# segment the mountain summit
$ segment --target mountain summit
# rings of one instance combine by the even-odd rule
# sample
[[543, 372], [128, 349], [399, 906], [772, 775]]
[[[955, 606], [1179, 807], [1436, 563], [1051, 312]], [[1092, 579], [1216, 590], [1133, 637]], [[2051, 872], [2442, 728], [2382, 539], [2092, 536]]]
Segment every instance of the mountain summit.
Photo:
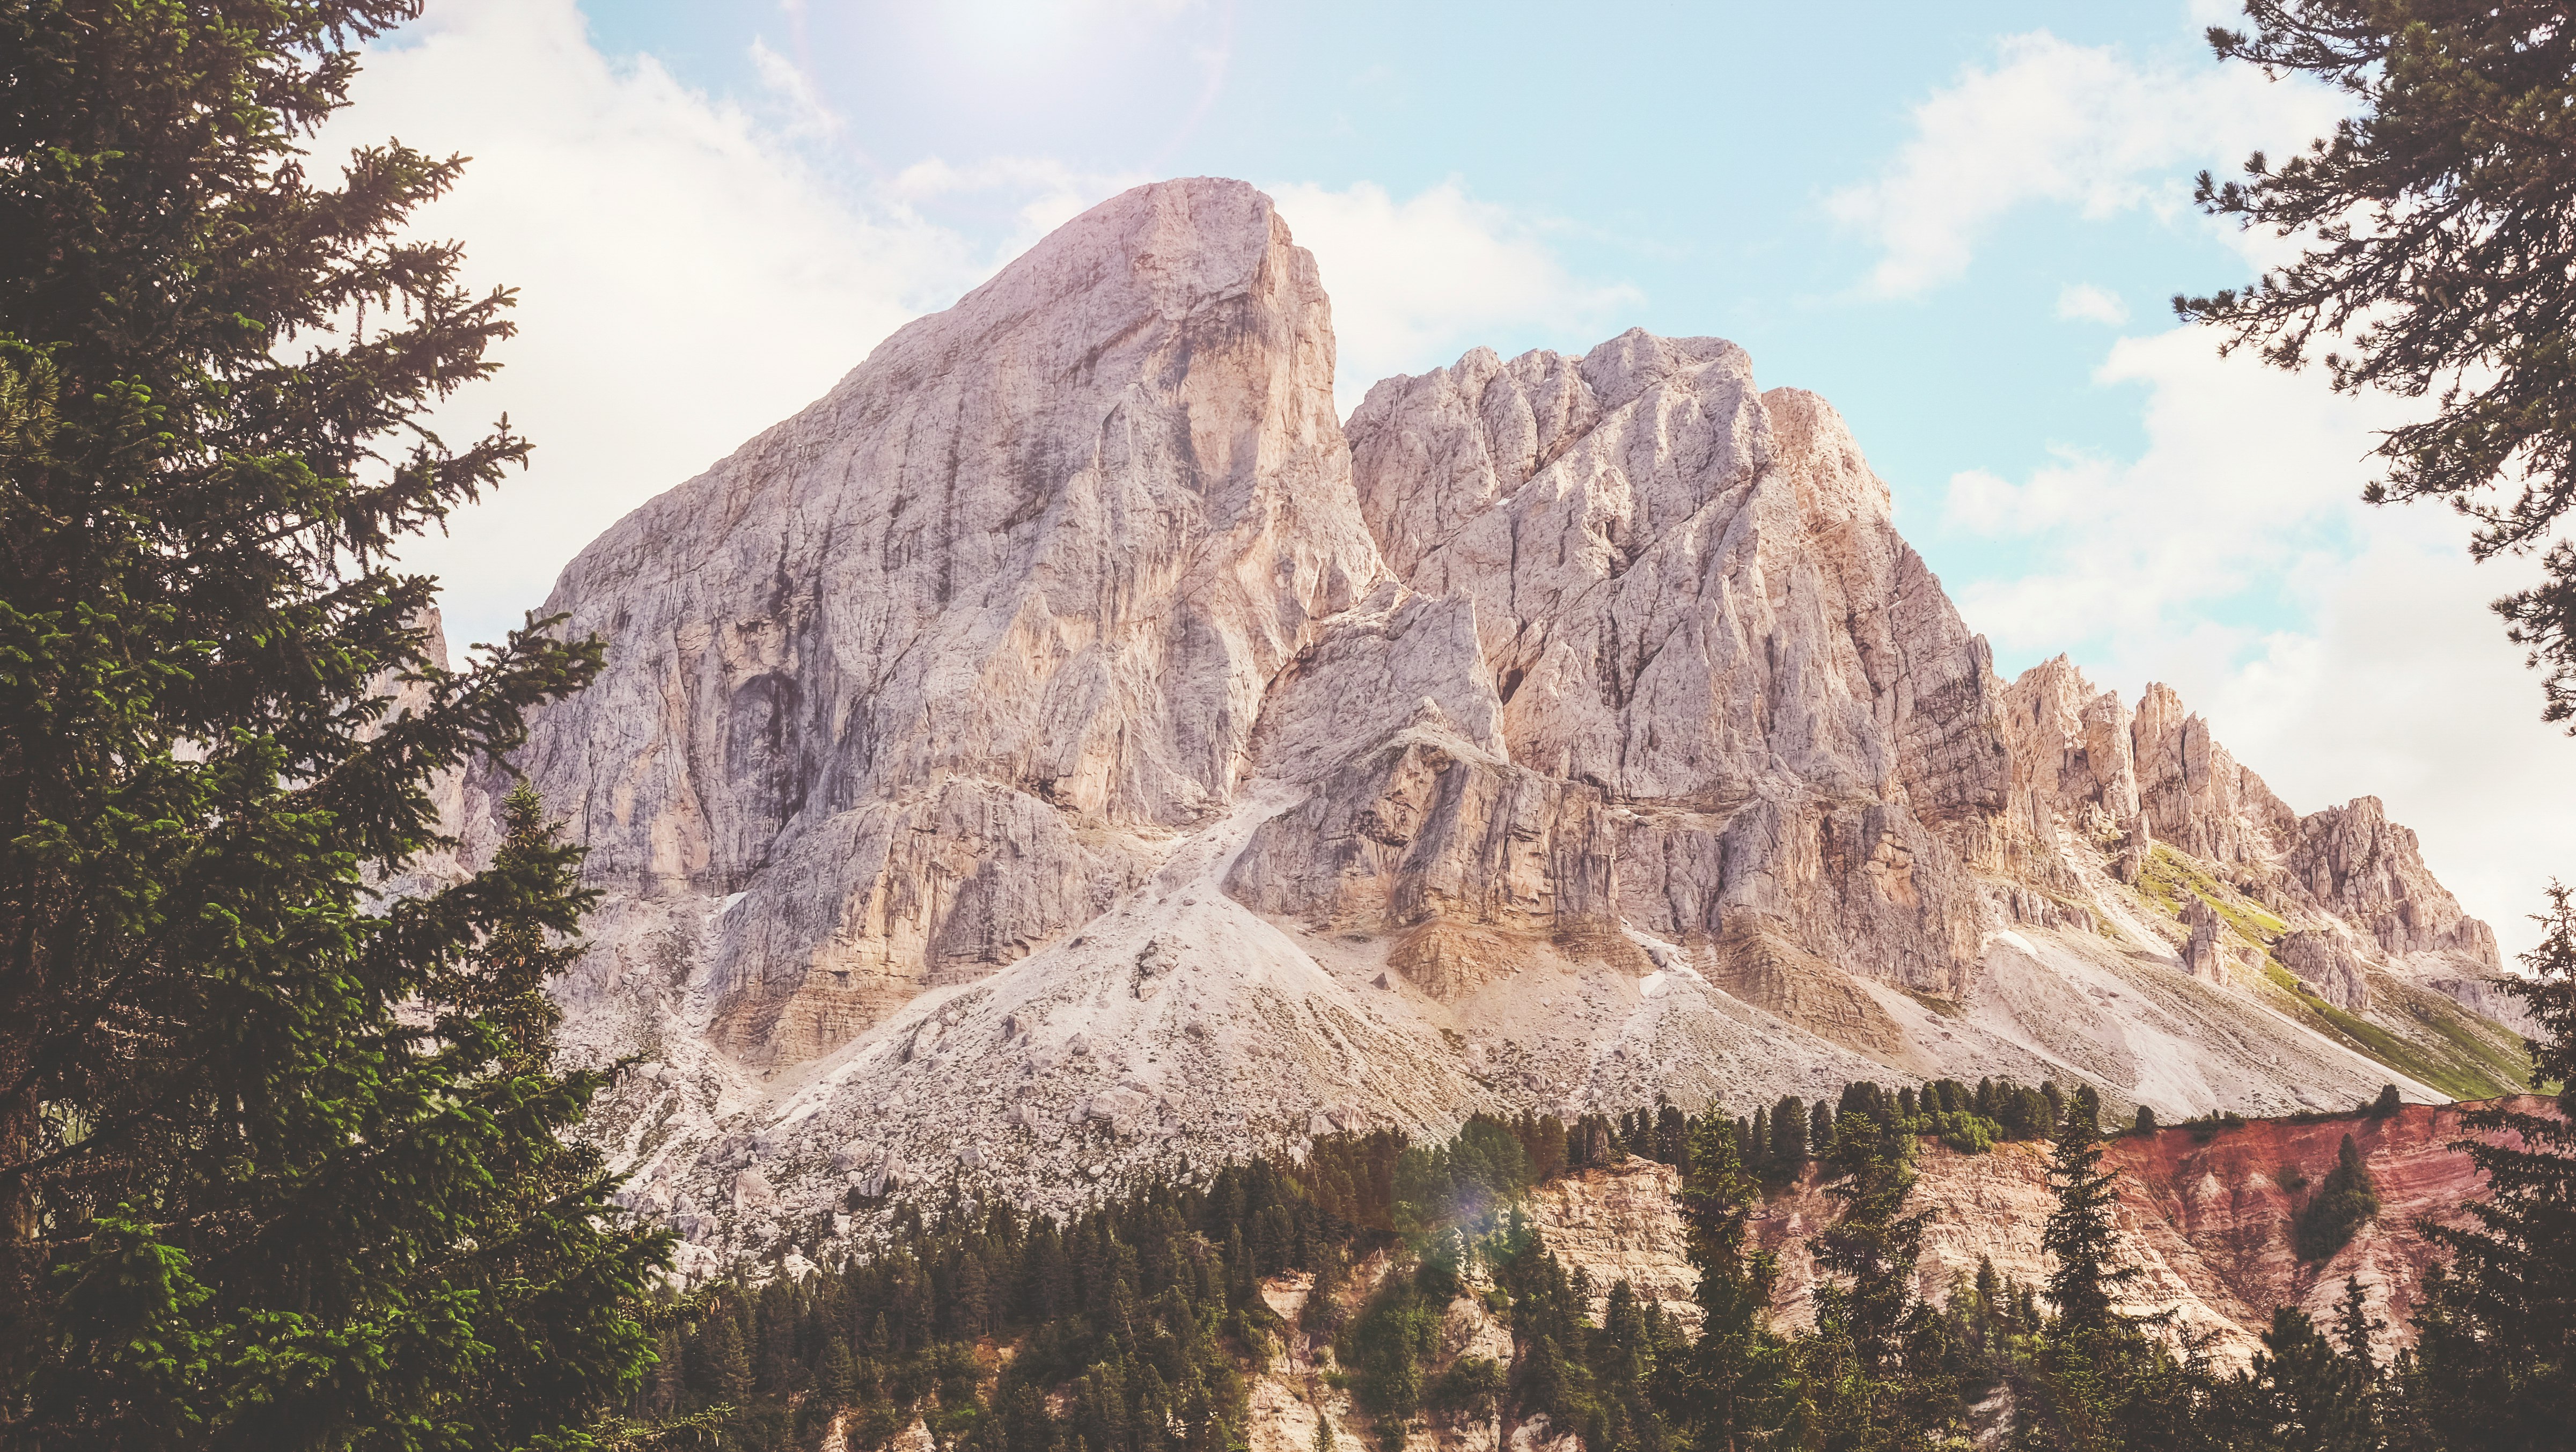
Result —
[[1316, 266], [1265, 195], [1239, 182], [1196, 178], [1133, 189], [1072, 221], [951, 309], [905, 326], [818, 402], [612, 527], [568, 566], [547, 606], [609, 643], [600, 680], [539, 718], [519, 763], [583, 844], [605, 901], [566, 994], [578, 1049], [648, 1059], [593, 1122], [636, 1173], [631, 1198], [682, 1227], [701, 1270], [739, 1253], [815, 1252], [903, 1187], [949, 1183], [1055, 1206], [1148, 1163], [1209, 1163], [1340, 1127], [1441, 1128], [1470, 1114], [1827, 1095], [1852, 1078], [2075, 1079], [2165, 1115], [2351, 1105], [2393, 1078], [2416, 1100], [2508, 1091], [2520, 1043], [2488, 1019], [2497, 953], [2371, 798], [2301, 817], [2158, 686], [2132, 706], [2053, 661], [2008, 684], [1890, 517], [1889, 498], [1838, 415], [1812, 393], [1761, 388], [1735, 344], [1628, 332], [1582, 355], [1470, 353], [1448, 369], [1379, 382], [1346, 425], [1335, 417], [1330, 310]]

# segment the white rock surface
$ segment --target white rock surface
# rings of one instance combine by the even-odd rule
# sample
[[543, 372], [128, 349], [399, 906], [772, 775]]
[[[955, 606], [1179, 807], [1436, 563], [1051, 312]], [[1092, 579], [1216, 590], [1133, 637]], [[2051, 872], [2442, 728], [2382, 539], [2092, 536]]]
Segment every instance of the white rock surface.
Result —
[[[567, 569], [548, 605], [609, 642], [609, 669], [586, 693], [540, 715], [521, 763], [583, 844], [604, 900], [589, 953], [563, 986], [576, 1050], [651, 1059], [601, 1104], [592, 1127], [636, 1179], [632, 1202], [683, 1229], [695, 1268], [746, 1255], [818, 1257], [897, 1197], [956, 1185], [1060, 1208], [1144, 1170], [1283, 1148], [1334, 1129], [1440, 1129], [1470, 1113], [1827, 1095], [1852, 1077], [2077, 1078], [2170, 1115], [2353, 1103], [2390, 1078], [2276, 983], [2250, 905], [2348, 955], [2382, 1026], [2426, 1038], [2427, 983], [2472, 999], [2495, 952], [2370, 801], [2299, 818], [2159, 688], [2133, 712], [2058, 662], [2008, 686], [1890, 519], [1888, 494], [1831, 408], [1798, 390], [1760, 390], [1734, 344], [1628, 333], [1580, 357], [1471, 353], [1450, 369], [1378, 383], [1346, 428], [1333, 416], [1330, 311], [1315, 266], [1265, 197], [1241, 183], [1198, 179], [1136, 189], [1077, 218], [950, 310], [901, 329], [819, 402], [611, 528]], [[2156, 844], [2188, 853], [2233, 913], [2194, 951]], [[488, 845], [491, 775], [468, 782], [468, 848]]]

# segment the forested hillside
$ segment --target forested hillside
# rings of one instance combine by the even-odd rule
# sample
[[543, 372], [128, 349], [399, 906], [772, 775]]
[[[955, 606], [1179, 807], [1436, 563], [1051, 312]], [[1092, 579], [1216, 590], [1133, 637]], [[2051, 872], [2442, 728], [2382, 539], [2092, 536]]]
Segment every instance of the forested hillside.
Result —
[[[1293, 1411], [1396, 1446], [1410, 1433], [1450, 1446], [1497, 1446], [1517, 1432], [1598, 1451], [1702, 1445], [1729, 1426], [1802, 1446], [1911, 1447], [2031, 1418], [2099, 1423], [2115, 1445], [2174, 1446], [2175, 1427], [2241, 1428], [2279, 1375], [2230, 1380], [2104, 1309], [2124, 1272], [2108, 1261], [2092, 1097], [2044, 1087], [1946, 1082], [1894, 1091], [1856, 1082], [1833, 1105], [1783, 1102], [1738, 1119], [1664, 1109], [1619, 1118], [1474, 1120], [1444, 1144], [1415, 1145], [1392, 1133], [1318, 1139], [1305, 1159], [1226, 1166], [1200, 1184], [1158, 1180], [1109, 1198], [1061, 1225], [1002, 1206], [905, 1207], [870, 1252], [812, 1278], [715, 1285], [684, 1306], [663, 1333], [661, 1368], [633, 1413], [654, 1422], [701, 1419], [730, 1447], [884, 1446], [906, 1436], [1012, 1452], [1280, 1445], [1281, 1402], [1255, 1398], [1264, 1379], [1313, 1405]], [[1912, 1290], [1923, 1218], [1904, 1206], [1918, 1144], [1937, 1138], [1962, 1151], [2054, 1131], [2068, 1284], [2018, 1285], [1986, 1268], [1931, 1305]], [[1701, 1289], [1690, 1306], [1665, 1306], [1567, 1270], [1516, 1202], [1533, 1185], [1635, 1155], [1678, 1169]], [[1775, 1263], [1745, 1233], [1764, 1191], [1814, 1170], [1843, 1209], [1811, 1248], [1830, 1273], [1811, 1330], [1776, 1333], [1765, 1316]], [[2295, 1312], [2274, 1331], [2284, 1354], [2323, 1347]], [[1446, 1327], [1499, 1327], [1508, 1343], [1465, 1346]]]

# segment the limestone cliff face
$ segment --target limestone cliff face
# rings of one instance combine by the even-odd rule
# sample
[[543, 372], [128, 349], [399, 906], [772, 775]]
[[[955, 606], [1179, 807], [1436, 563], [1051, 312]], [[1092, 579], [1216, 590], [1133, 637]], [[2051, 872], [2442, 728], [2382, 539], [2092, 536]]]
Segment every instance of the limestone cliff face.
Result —
[[2382, 802], [2368, 796], [2301, 816], [2211, 739], [2205, 720], [2187, 713], [2170, 686], [2150, 685], [2133, 713], [2111, 692], [2097, 692], [2063, 656], [2034, 668], [2004, 690], [2006, 724], [2016, 770], [2012, 826], [2029, 851], [2017, 865], [2029, 879], [2072, 886], [2057, 869], [2048, 839], [2081, 837], [2111, 856], [2114, 874], [2134, 884], [2160, 844], [2202, 865], [2215, 887], [2236, 892], [2253, 913], [2253, 935], [2235, 934], [2207, 902], [2184, 903], [2185, 961], [2199, 975], [2217, 980], [2225, 948], [2260, 949], [2325, 1000], [2356, 1014], [2370, 1007], [2369, 976], [2374, 970], [2435, 991], [2490, 1019], [2521, 1025], [2519, 1005], [2490, 982], [2503, 968], [2491, 928], [2468, 915], [2425, 866], [2415, 834], [2387, 820]]
[[[1056, 1207], [1141, 1170], [1272, 1149], [1336, 1127], [1440, 1128], [1470, 1114], [1832, 1094], [1847, 1079], [1989, 1074], [2092, 1082], [2111, 1103], [2173, 1114], [2349, 1106], [2392, 1078], [2415, 1100], [2495, 1090], [2517, 1047], [2426, 985], [2469, 999], [2494, 950], [2370, 802], [2299, 818], [2160, 689], [2131, 709], [2056, 662], [2007, 685], [1890, 517], [1889, 494], [1834, 411], [1810, 393], [1759, 387], [1739, 347], [1630, 332], [1583, 355], [1471, 353], [1449, 368], [1379, 383], [1345, 428], [1332, 412], [1333, 341], [1322, 279], [1265, 196], [1204, 178], [1139, 188], [1083, 214], [959, 303], [898, 331], [823, 399], [609, 529], [568, 567], [548, 605], [607, 642], [609, 668], [585, 694], [539, 714], [520, 762], [585, 847], [604, 902], [565, 995], [576, 1052], [644, 1058], [593, 1119], [643, 1206], [683, 1229], [693, 1270], [746, 1254], [816, 1253], [915, 1189], [950, 1185]], [[488, 843], [491, 776], [463, 804], [469, 851]]]
[[1617, 860], [1616, 905], [1587, 890], [1566, 894], [1649, 934], [1688, 944], [1722, 944], [1721, 917], [1825, 958], [1871, 961], [1875, 977], [1949, 997], [1965, 992], [1986, 921], [1962, 865], [1984, 846], [1985, 820], [2004, 800], [2007, 770], [1984, 651], [1889, 522], [1888, 496], [1831, 408], [1808, 393], [1757, 390], [1746, 353], [1718, 339], [1667, 340], [1632, 331], [1578, 359], [1538, 352], [1507, 363], [1480, 349], [1449, 369], [1377, 385], [1349, 423], [1362, 508], [1389, 561], [1411, 589], [1471, 603], [1484, 659], [1496, 682], [1508, 759], [1549, 779], [1590, 789], [1621, 808], [1618, 838], [1598, 837], [1597, 861], [1559, 855], [1567, 869], [1601, 883]]
[[1198, 824], [1230, 803], [1269, 680], [1379, 575], [1333, 406], [1330, 313], [1313, 263], [1262, 195], [1236, 182], [1158, 187], [1077, 219], [949, 312], [902, 329], [821, 401], [615, 526], [569, 566], [547, 606], [612, 642], [607, 674], [538, 733], [524, 765], [587, 846], [594, 880], [635, 894], [742, 893], [705, 944], [723, 1003], [715, 1024], [728, 1049], [791, 1063], [834, 1048], [931, 984], [979, 977], [1094, 915], [1151, 860], [1132, 839]]

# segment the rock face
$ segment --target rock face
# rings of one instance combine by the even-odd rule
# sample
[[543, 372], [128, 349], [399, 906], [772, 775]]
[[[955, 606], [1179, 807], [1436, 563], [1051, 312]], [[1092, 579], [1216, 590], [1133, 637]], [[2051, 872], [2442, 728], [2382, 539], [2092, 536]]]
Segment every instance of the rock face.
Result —
[[[2003, 803], [2008, 775], [1985, 652], [1890, 523], [1888, 497], [1833, 410], [1808, 393], [1757, 390], [1746, 353], [1718, 339], [1667, 340], [1632, 331], [1577, 360], [1537, 353], [1507, 364], [1481, 349], [1451, 368], [1375, 386], [1349, 423], [1362, 510], [1408, 587], [1470, 606], [1510, 764], [1617, 813], [1617, 830], [1588, 833], [1592, 850], [1550, 853], [1558, 931], [1616, 938], [1619, 924], [1675, 942], [1720, 941], [1723, 916], [1741, 950], [1775, 936], [1829, 961], [1868, 960], [1882, 980], [1950, 998], [1963, 996], [1982, 944], [1983, 916], [1953, 844], [1936, 829], [1977, 820]], [[1327, 812], [1316, 827], [1330, 834], [1356, 818]]]
[[[2114, 870], [2133, 883], [2159, 844], [2190, 859], [2223, 891], [2231, 888], [2262, 923], [2240, 946], [2259, 947], [2325, 1000], [2356, 1014], [2370, 1005], [2369, 976], [2374, 970], [2444, 995], [2487, 1019], [2527, 1028], [2518, 1001], [2493, 986], [2502, 967], [2492, 929], [2468, 915], [2424, 865], [2415, 833], [2387, 820], [2382, 802], [2370, 796], [2301, 816], [2210, 738], [2205, 720], [2186, 713], [2170, 687], [2150, 686], [2133, 714], [2110, 692], [2095, 692], [2063, 656], [2025, 673], [2006, 693], [2015, 762], [2028, 762], [2015, 820], [2027, 836], [2046, 836], [2048, 823], [2065, 823], [2115, 854]], [[2203, 977], [2222, 970], [2230, 923], [2207, 903], [2184, 904], [2185, 962]]]
[[[2503, 1089], [2519, 1045], [2452, 1001], [2483, 1007], [2495, 951], [2372, 802], [2298, 817], [2159, 687], [2132, 709], [2058, 661], [2007, 684], [1891, 519], [1889, 497], [1835, 412], [1810, 393], [1760, 387], [1734, 344], [1627, 333], [1581, 356], [1471, 353], [1449, 369], [1378, 383], [1345, 428], [1333, 415], [1330, 311], [1314, 263], [1261, 193], [1197, 179], [1136, 189], [1077, 218], [953, 308], [901, 329], [819, 402], [611, 528], [567, 568], [548, 605], [608, 642], [609, 668], [586, 693], [540, 714], [519, 763], [584, 845], [604, 902], [565, 996], [576, 1050], [645, 1059], [594, 1116], [638, 1203], [684, 1230], [693, 1267], [833, 1242], [912, 1191], [949, 1185], [1059, 1206], [1144, 1169], [1278, 1148], [1335, 1128], [1449, 1126], [1467, 1114], [1832, 1094], [1845, 1080], [1949, 1073], [2077, 1080], [2168, 1114], [2348, 1106], [2393, 1078], [2416, 1100]], [[496, 775], [465, 784], [468, 851], [488, 845]]]
[[615, 643], [607, 673], [535, 738], [525, 764], [588, 847], [594, 879], [622, 893], [743, 892], [701, 949], [719, 1001], [713, 1022], [725, 1048], [761, 1062], [798, 1061], [837, 1047], [931, 984], [975, 979], [1093, 916], [1152, 862], [1151, 841], [1224, 813], [1271, 677], [1380, 574], [1332, 404], [1329, 311], [1312, 262], [1258, 192], [1232, 183], [1158, 188], [1075, 221], [948, 313], [905, 327], [820, 402], [612, 528], [569, 566], [546, 607]]
[[[2103, 1167], [2115, 1175], [2115, 1240], [2122, 1262], [2140, 1269], [2122, 1307], [2138, 1314], [2170, 1313], [2169, 1334], [2206, 1336], [2214, 1358], [2236, 1368], [2250, 1363], [2274, 1306], [2295, 1304], [2326, 1324], [2348, 1276], [2360, 1280], [2379, 1329], [2381, 1358], [2413, 1341], [2412, 1323], [2427, 1268], [2438, 1258], [2418, 1222], [2463, 1223], [2463, 1205], [2482, 1196], [2482, 1180], [2465, 1154], [2448, 1147], [2465, 1133], [2455, 1109], [2411, 1105], [2385, 1120], [2344, 1117], [2304, 1124], [2262, 1120], [2224, 1129], [2173, 1128], [2112, 1141]], [[1982, 1155], [1960, 1155], [1927, 1141], [1905, 1209], [1930, 1213], [1919, 1268], [1919, 1292], [1937, 1305], [1987, 1257], [2004, 1277], [2043, 1284], [2052, 1264], [2039, 1243], [2054, 1201], [2046, 1181], [2046, 1146], [2011, 1142]], [[1561, 1258], [1588, 1271], [1601, 1291], [1624, 1277], [1640, 1295], [1688, 1317], [1695, 1274], [1687, 1262], [1670, 1167], [1635, 1159], [1620, 1169], [1588, 1171], [1544, 1187], [1532, 1196], [1531, 1216]], [[1810, 1324], [1815, 1271], [1805, 1240], [1840, 1211], [1811, 1176], [1766, 1200], [1754, 1224], [1760, 1244], [1782, 1258], [1773, 1312], [1787, 1326]], [[2376, 1184], [2382, 1207], [2342, 1250], [2323, 1263], [2300, 1262], [2293, 1248], [2292, 1221], [2336, 1157], [2345, 1134], [2352, 1135]], [[2529, 1098], [2517, 1107], [2547, 1114], [2550, 1101]]]

